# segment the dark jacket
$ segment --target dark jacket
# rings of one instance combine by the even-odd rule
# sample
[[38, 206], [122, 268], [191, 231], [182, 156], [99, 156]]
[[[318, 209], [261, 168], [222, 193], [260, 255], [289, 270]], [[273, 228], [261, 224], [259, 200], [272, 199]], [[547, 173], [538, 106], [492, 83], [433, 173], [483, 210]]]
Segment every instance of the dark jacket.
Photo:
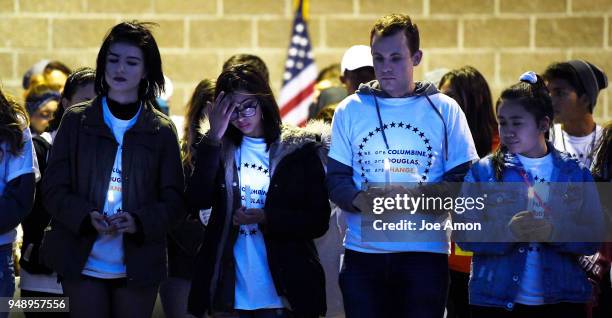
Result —
[[[52, 270], [40, 263], [39, 254], [40, 243], [42, 241], [44, 230], [49, 224], [51, 217], [44, 207], [42, 197], [42, 182], [36, 183], [36, 192], [34, 204], [31, 213], [21, 222], [23, 233], [23, 241], [21, 249], [21, 257], [19, 261], [20, 266], [32, 274], [49, 274], [53, 272]], [[31, 137], [39, 166], [39, 170], [41, 175], [45, 174], [47, 163], [47, 159], [51, 146], [49, 142], [39, 135]]]
[[[74, 107], [65, 113], [51, 151], [46, 173], [43, 179], [43, 197], [46, 208], [52, 216], [51, 227], [45, 235], [41, 256], [46, 264], [64, 278], [71, 279], [79, 277], [98, 234], [91, 225], [89, 213], [93, 210], [103, 211], [111, 173], [118, 145], [110, 129], [103, 120], [101, 96], [91, 101]], [[124, 211], [131, 213], [135, 218], [139, 229], [136, 234], [125, 234], [123, 243], [128, 282], [131, 286], [154, 286], [167, 276], [166, 261], [166, 236], [169, 229], [183, 214], [183, 195], [184, 181], [176, 132], [173, 124], [166, 116], [154, 109], [152, 105], [145, 103], [135, 124], [124, 134], [122, 160], [122, 204]]]
[[[270, 160], [271, 178], [264, 208], [267, 223], [260, 225], [264, 238], [270, 270], [277, 292], [293, 311], [301, 314], [324, 315], [326, 311], [325, 298], [325, 279], [313, 240], [326, 232], [331, 211], [324, 183], [325, 174], [321, 159], [323, 155], [320, 143], [315, 141], [316, 137], [303, 130], [284, 127], [280, 140], [270, 146]], [[195, 170], [188, 183], [187, 192], [188, 201], [197, 209], [212, 208], [212, 213], [206, 230], [204, 243], [197, 259], [197, 269], [192, 284], [188, 306], [188, 312], [201, 317], [205, 311], [234, 311], [235, 273], [233, 247], [238, 235], [238, 227], [232, 224], [233, 212], [240, 207], [239, 185], [234, 160], [235, 146], [228, 139], [217, 145], [205, 136], [199, 145]]]

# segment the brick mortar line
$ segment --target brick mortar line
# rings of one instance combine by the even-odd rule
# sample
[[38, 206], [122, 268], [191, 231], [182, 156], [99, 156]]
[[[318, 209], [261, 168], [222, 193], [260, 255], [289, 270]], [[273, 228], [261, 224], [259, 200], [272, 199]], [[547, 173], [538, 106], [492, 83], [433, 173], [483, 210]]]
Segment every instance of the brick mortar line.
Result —
[[[508, 47], [465, 47], [461, 50], [458, 48], [427, 47], [422, 50], [428, 54], [432, 53], [437, 54], [454, 54], [459, 53], [463, 54], [499, 53], [517, 54], [521, 53], [538, 54], [547, 54], [568, 52], [567, 48], [541, 47], [535, 51], [531, 51], [529, 47], [518, 47], [514, 48]], [[220, 52], [225, 53], [243, 49], [252, 52], [260, 52], [264, 54], [282, 54], [286, 53], [286, 47], [280, 47], [198, 47], [189, 49], [177, 47], [160, 47], [161, 54], [186, 55], [213, 54]], [[74, 54], [96, 54], [99, 50], [99, 46], [94, 47], [76, 48], [67, 48], [67, 47], [51, 49], [23, 48], [18, 48], [4, 47], [0, 48], [0, 53], [33, 54], [43, 54], [47, 53], [73, 55]], [[574, 47], [569, 50], [582, 53], [612, 53], [612, 48], [590, 47]], [[324, 47], [320, 45], [314, 47], [314, 51], [318, 53], [342, 53], [347, 49], [344, 47]]]
[[[37, 13], [29, 12], [22, 13], [8, 12], [0, 13], [0, 18], [58, 18], [70, 20], [75, 19], [152, 19], [171, 20], [181, 20], [186, 18], [203, 20], [250, 19], [254, 17], [252, 14], [229, 14], [225, 15], [211, 14], [145, 13], [99, 13], [77, 12], [68, 13], [58, 12], [41, 12]], [[416, 15], [410, 16], [418, 23], [419, 19], [428, 20], [449, 20], [461, 18], [466, 19], [488, 19], [492, 20], [503, 19], [517, 19], [526, 18], [527, 13], [502, 13], [497, 16], [493, 14], [444, 14]], [[311, 21], [325, 17], [340, 20], [369, 20], [373, 21], [381, 16], [381, 14], [361, 14], [357, 15], [349, 14], [315, 14], [310, 16]], [[594, 12], [568, 15], [565, 13], [534, 13], [532, 15], [539, 19], [586, 18], [603, 18], [607, 14]], [[254, 16], [260, 19], [292, 19], [282, 14], [262, 14]]]

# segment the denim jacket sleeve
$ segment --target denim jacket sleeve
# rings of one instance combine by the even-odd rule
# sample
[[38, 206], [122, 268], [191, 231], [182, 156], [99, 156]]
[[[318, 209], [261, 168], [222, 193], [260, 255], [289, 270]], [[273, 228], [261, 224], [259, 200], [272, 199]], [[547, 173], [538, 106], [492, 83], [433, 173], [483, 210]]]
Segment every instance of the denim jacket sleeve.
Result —
[[[598, 241], [603, 241], [604, 223], [603, 213], [596, 185], [590, 173], [586, 168], [581, 168], [581, 180], [579, 180], [579, 190], [582, 197], [581, 204], [577, 212], [571, 220], [559, 220], [564, 222], [553, 223], [553, 232], [551, 240], [550, 246], [559, 252], [581, 255], [589, 255], [595, 253], [600, 244]], [[572, 237], [585, 242], [571, 242]]]

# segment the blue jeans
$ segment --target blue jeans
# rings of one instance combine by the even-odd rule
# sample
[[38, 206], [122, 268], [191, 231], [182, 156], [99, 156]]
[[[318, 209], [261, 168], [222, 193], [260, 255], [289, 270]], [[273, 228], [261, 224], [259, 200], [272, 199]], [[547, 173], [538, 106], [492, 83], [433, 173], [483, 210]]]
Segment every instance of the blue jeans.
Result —
[[443, 318], [449, 282], [448, 263], [448, 256], [444, 254], [413, 252], [378, 254], [362, 253], [346, 249], [344, 262], [339, 281], [343, 295], [346, 318], [395, 317]]
[[[13, 297], [15, 289], [15, 278], [12, 248], [12, 244], [6, 244], [0, 246], [0, 297]], [[0, 312], [0, 318], [4, 318], [8, 317], [8, 312]]]

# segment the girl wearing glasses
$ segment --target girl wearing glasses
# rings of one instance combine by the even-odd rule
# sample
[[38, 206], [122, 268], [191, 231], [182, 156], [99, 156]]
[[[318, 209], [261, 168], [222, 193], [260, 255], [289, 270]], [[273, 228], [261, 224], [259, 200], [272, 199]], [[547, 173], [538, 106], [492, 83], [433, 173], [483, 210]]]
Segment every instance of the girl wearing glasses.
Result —
[[124, 22], [113, 27], [104, 40], [98, 54], [94, 87], [97, 96], [91, 101], [74, 106], [64, 114], [52, 148], [43, 184], [43, 201], [52, 217], [51, 228], [45, 235], [41, 254], [45, 264], [58, 273], [65, 295], [70, 298], [70, 309], [72, 317], [151, 317], [159, 284], [167, 275], [166, 258], [166, 234], [182, 214], [184, 181], [176, 130], [168, 117], [154, 109], [155, 98], [164, 90], [164, 80], [158, 47], [146, 23]]
[[189, 312], [199, 317], [205, 312], [238, 312], [240, 317], [317, 317], [325, 314], [325, 284], [323, 272], [312, 240], [326, 233], [330, 212], [328, 198], [324, 184], [325, 173], [321, 160], [324, 156], [319, 134], [308, 129], [299, 129], [282, 126], [278, 107], [269, 86], [263, 76], [250, 65], [240, 64], [223, 71], [217, 81], [214, 104], [209, 113], [210, 128], [198, 145], [194, 172], [188, 182], [187, 199], [195, 210], [202, 210], [200, 218], [207, 226], [203, 247], [198, 256], [197, 271], [193, 280], [189, 300]]

